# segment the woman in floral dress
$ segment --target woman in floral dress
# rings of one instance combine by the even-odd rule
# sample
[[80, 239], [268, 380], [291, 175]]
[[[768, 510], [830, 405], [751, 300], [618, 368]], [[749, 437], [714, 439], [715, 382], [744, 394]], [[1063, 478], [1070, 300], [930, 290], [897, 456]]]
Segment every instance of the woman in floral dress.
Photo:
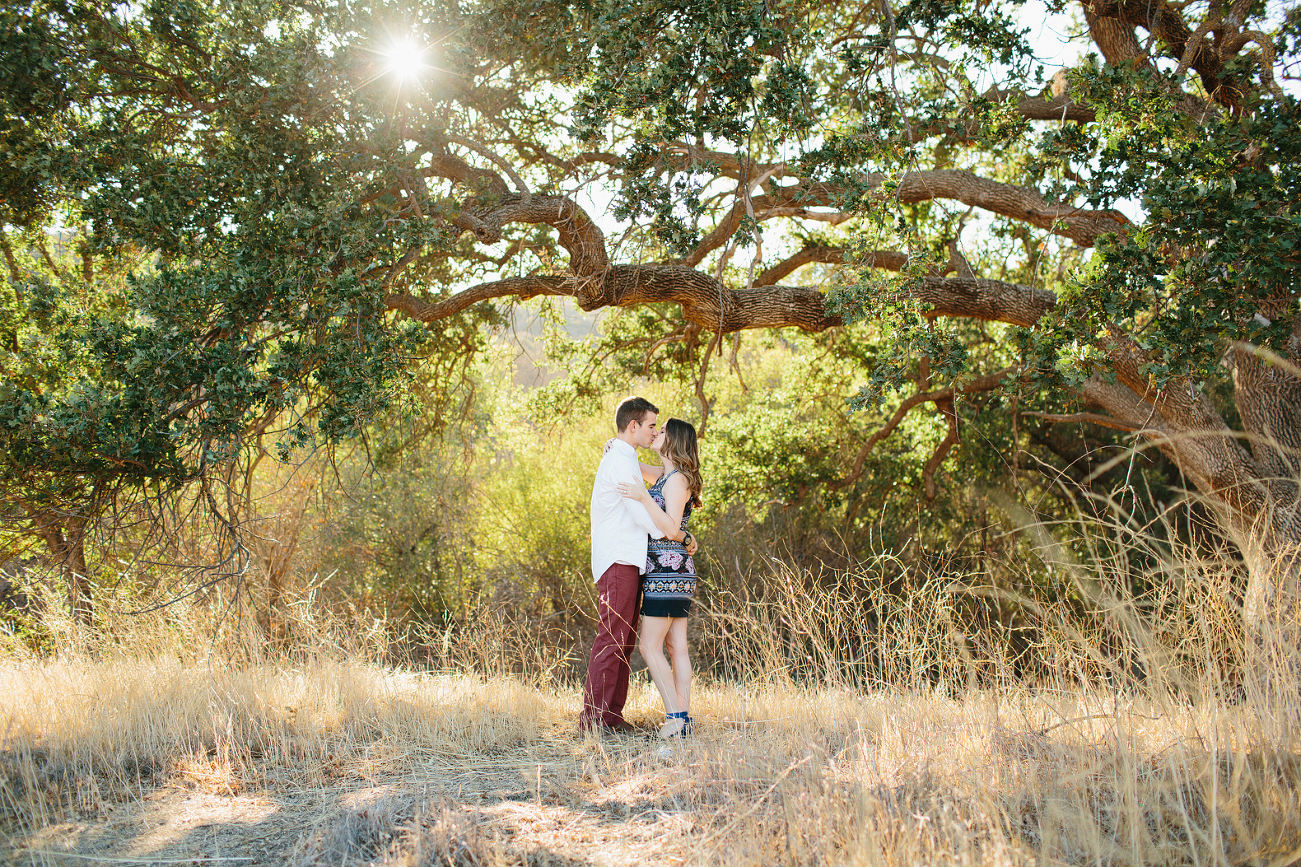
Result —
[[[620, 484], [621, 495], [641, 501], [666, 538], [649, 540], [647, 565], [642, 580], [642, 600], [639, 648], [665, 705], [666, 722], [659, 732], [663, 738], [681, 737], [691, 733], [690, 702], [691, 665], [688, 652], [686, 625], [697, 581], [693, 559], [685, 550], [692, 537], [686, 530], [692, 509], [700, 506], [701, 482], [696, 431], [690, 423], [671, 417], [651, 444], [663, 460], [662, 468], [642, 464], [643, 476], [653, 483], [649, 490], [639, 485]], [[665, 657], [666, 643], [672, 663]]]

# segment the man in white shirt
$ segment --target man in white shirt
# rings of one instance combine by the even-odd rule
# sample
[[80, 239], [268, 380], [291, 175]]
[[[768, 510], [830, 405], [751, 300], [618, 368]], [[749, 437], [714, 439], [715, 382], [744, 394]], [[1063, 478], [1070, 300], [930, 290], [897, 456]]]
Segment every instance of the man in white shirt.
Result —
[[643, 483], [637, 448], [649, 448], [657, 430], [658, 408], [642, 397], [630, 397], [621, 402], [616, 412], [617, 437], [611, 442], [597, 469], [590, 506], [592, 571], [598, 588], [598, 631], [589, 660], [580, 725], [583, 730], [631, 731], [633, 727], [621, 715], [627, 697], [631, 654], [636, 642], [640, 602], [641, 576], [645, 568], [649, 537], [662, 538], [664, 534], [658, 529], [644, 506], [639, 501], [621, 496], [616, 485], [622, 482]]

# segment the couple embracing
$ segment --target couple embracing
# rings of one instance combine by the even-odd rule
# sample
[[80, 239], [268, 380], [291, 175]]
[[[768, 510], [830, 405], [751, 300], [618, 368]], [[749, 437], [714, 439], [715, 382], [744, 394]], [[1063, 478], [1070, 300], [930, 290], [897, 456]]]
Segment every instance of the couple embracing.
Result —
[[[697, 581], [693, 557], [698, 545], [686, 529], [692, 509], [700, 506], [701, 481], [696, 432], [691, 424], [672, 417], [661, 428], [656, 407], [644, 398], [630, 397], [619, 403], [615, 419], [617, 436], [609, 442], [597, 471], [591, 498], [591, 558], [598, 591], [598, 630], [589, 661], [580, 726], [584, 730], [633, 731], [621, 714], [627, 697], [631, 652], [637, 644], [665, 706], [666, 721], [659, 734], [666, 739], [691, 734], [690, 701], [691, 668], [685, 628]], [[662, 467], [640, 463], [637, 448], [651, 448], [660, 455]], [[664, 655], [666, 644], [673, 664]]]

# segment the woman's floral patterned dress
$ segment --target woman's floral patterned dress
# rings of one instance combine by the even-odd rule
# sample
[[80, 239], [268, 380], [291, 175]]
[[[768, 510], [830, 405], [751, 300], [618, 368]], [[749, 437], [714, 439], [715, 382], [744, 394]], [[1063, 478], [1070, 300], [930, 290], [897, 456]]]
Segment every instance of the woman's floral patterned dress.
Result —
[[[649, 542], [645, 573], [642, 578], [642, 615], [657, 617], [686, 617], [690, 610], [697, 583], [694, 560], [687, 553], [683, 542], [651, 538]], [[669, 478], [678, 471], [675, 470], [662, 476], [648, 491], [659, 506], [667, 512], [662, 489]], [[681, 529], [686, 530], [692, 507], [688, 502], [682, 515]]]

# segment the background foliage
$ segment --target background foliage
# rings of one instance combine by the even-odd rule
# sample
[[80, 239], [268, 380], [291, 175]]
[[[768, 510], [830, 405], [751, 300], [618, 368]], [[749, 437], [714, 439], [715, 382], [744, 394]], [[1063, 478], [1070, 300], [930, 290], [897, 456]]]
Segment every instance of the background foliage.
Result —
[[[231, 584], [273, 642], [277, 611], [305, 587], [332, 604], [431, 628], [461, 623], [489, 602], [571, 631], [586, 623], [586, 483], [615, 399], [636, 389], [701, 426], [709, 484], [700, 523], [708, 592], [751, 593], [772, 561], [840, 570], [879, 556], [893, 557], [889, 592], [907, 595], [912, 570], [956, 569], [1014, 589], [1071, 596], [1046, 570], [999, 571], [1025, 554], [1022, 514], [1053, 521], [1120, 510], [1140, 527], [1159, 520], [1164, 543], [1222, 544], [1188, 487], [1240, 509], [1206, 478], [1180, 475], [1168, 444], [1140, 449], [1140, 436], [1070, 419], [1091, 387], [1183, 396], [1200, 414], [1188, 441], [1249, 426], [1227, 357], [1246, 343], [1274, 357], [1294, 350], [1301, 136], [1295, 96], [1278, 84], [1294, 67], [1299, 16], [1255, 3], [1243, 13], [1263, 28], [1216, 68], [1181, 62], [1155, 21], [1132, 23], [1123, 4], [1106, 13], [1150, 33], [1156, 55], [1116, 60], [1102, 43], [1049, 82], [1013, 3], [802, 4], [797, 2], [368, 4], [155, 0], [141, 6], [43, 0], [0, 11], [0, 131], [6, 168], [0, 203], [6, 278], [0, 292], [0, 549], [36, 594], [35, 559], [87, 627], [94, 627], [93, 597], [143, 607]], [[816, 286], [817, 324], [758, 330], [723, 323], [724, 294], [783, 288], [756, 282], [764, 266], [810, 252], [799, 278]], [[941, 314], [925, 291], [978, 277], [1005, 290], [1053, 298], [1035, 318]], [[543, 322], [528, 338], [552, 381], [538, 390], [515, 383], [506, 344], [509, 322], [526, 310]], [[583, 293], [636, 268], [687, 287], [629, 302]], [[981, 193], [913, 194], [909, 176], [985, 183]], [[606, 312], [580, 339], [573, 307], [541, 296], [568, 295]], [[394, 67], [393, 43], [418, 36], [419, 68]], [[1093, 39], [1089, 7], [1072, 38]], [[1065, 98], [1060, 122], [1035, 113]], [[1065, 528], [1058, 543], [1088, 549]], [[1073, 219], [1106, 224], [1083, 235]]]

